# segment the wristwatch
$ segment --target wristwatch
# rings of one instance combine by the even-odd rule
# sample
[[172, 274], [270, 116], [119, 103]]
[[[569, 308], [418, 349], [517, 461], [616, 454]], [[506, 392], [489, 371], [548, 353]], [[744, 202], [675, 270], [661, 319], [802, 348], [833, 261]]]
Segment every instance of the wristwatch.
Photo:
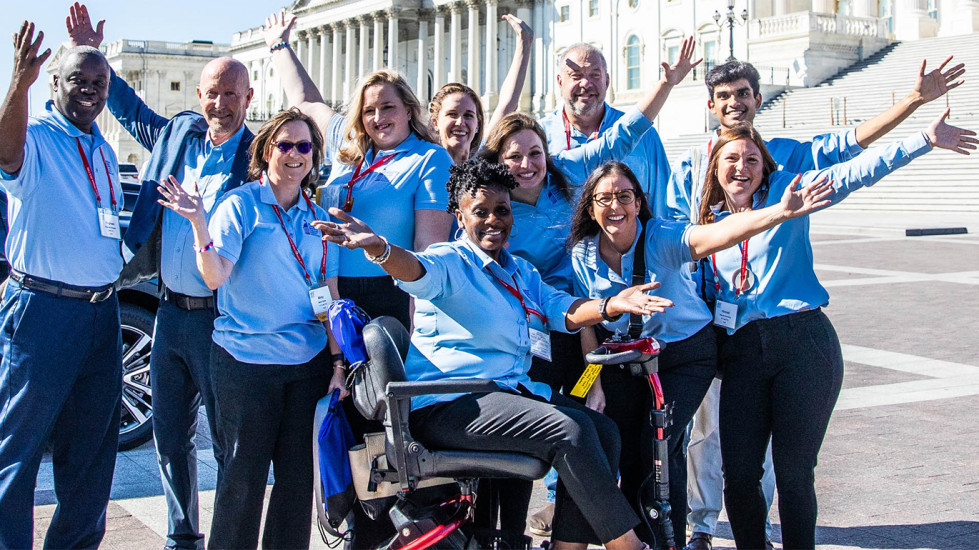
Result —
[[602, 299], [600, 303], [599, 310], [601, 316], [605, 321], [612, 322], [616, 321], [622, 317], [622, 313], [614, 317], [610, 316], [607, 312], [607, 305], [611, 297], [607, 297]]

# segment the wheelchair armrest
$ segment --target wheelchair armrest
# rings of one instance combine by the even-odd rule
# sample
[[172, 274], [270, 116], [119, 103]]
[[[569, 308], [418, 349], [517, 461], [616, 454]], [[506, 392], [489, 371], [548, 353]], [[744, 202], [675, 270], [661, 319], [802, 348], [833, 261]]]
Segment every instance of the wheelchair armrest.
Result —
[[477, 393], [497, 391], [501, 388], [493, 380], [469, 379], [456, 380], [419, 381], [403, 382], [389, 382], [385, 391], [396, 400], [410, 397], [433, 394]]
[[585, 359], [588, 364], [615, 365], [626, 363], [640, 362], [643, 357], [643, 353], [638, 350], [628, 350], [615, 353], [604, 347], [600, 347], [595, 350], [587, 354]]

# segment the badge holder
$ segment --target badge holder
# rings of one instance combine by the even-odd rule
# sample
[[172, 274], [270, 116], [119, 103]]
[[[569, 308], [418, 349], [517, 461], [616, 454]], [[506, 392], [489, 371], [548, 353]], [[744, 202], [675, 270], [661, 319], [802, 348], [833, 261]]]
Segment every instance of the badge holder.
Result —
[[310, 288], [309, 293], [310, 300], [314, 313], [318, 320], [324, 323], [329, 323], [329, 305], [333, 302], [334, 298], [329, 288], [323, 280], [319, 284]]
[[121, 240], [122, 236], [121, 237], [120, 217], [118, 213], [111, 208], [99, 207], [98, 212], [100, 234], [104, 237], [111, 238], [117, 240]]

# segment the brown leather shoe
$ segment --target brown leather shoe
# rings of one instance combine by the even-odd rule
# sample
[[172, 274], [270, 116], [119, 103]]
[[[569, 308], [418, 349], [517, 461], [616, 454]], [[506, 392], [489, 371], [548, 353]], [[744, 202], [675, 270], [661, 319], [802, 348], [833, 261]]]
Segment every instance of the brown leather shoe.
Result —
[[699, 532], [693, 532], [688, 544], [684, 548], [684, 550], [712, 550], [712, 535], [707, 533]]

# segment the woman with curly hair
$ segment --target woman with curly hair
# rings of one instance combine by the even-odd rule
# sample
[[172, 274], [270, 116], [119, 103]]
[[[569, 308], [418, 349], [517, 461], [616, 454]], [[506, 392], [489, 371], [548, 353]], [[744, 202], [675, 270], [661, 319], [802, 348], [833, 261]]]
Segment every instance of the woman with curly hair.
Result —
[[317, 222], [330, 240], [351, 250], [362, 249], [364, 256], [378, 264], [416, 299], [415, 326], [404, 370], [410, 381], [482, 378], [495, 381], [500, 390], [487, 393], [420, 396], [412, 399], [410, 420], [414, 437], [432, 448], [521, 452], [553, 464], [560, 474], [553, 541], [556, 549], [584, 549], [587, 543], [600, 542], [610, 549], [638, 550], [644, 547], [632, 530], [639, 520], [617, 487], [613, 464], [618, 464], [618, 433], [609, 419], [572, 401], [528, 377], [533, 347], [550, 331], [572, 332], [601, 320], [600, 307], [612, 315], [659, 312], [672, 305], [669, 300], [644, 294], [656, 283], [628, 288], [604, 301], [580, 299], [547, 285], [529, 262], [511, 255], [506, 248], [513, 221], [510, 194], [517, 184], [505, 168], [478, 159], [453, 168], [449, 183], [450, 204], [465, 236], [453, 242], [436, 244], [421, 253], [406, 251], [374, 232], [367, 224], [335, 208], [330, 211], [340, 222]]

